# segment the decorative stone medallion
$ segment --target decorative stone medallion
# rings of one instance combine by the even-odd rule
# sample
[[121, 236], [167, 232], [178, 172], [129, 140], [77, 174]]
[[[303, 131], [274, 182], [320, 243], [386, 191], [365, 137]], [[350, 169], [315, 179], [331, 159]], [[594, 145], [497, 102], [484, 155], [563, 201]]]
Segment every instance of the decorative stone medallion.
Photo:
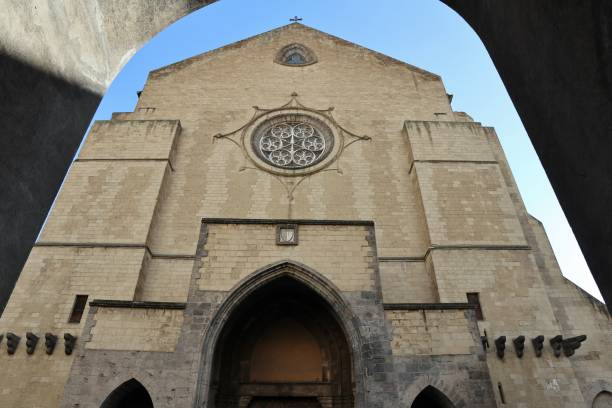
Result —
[[334, 143], [334, 136], [330, 129], [321, 121], [309, 116], [301, 114], [277, 116], [260, 124], [255, 130], [251, 138], [253, 151], [265, 162], [279, 168], [288, 169], [299, 169], [309, 167], [323, 160], [332, 150]]
[[[341, 174], [342, 172], [338, 165], [338, 160], [343, 151], [355, 142], [371, 140], [367, 135], [361, 136], [347, 130], [338, 123], [332, 115], [333, 107], [325, 109], [316, 109], [305, 106], [299, 102], [297, 93], [293, 93], [288, 103], [277, 108], [267, 109], [254, 106], [254, 116], [240, 127], [227, 133], [214, 134], [214, 140], [223, 139], [231, 142], [242, 149], [245, 159], [244, 165], [238, 170], [259, 169], [275, 175], [287, 190], [288, 197], [292, 200], [294, 190], [304, 178], [321, 171], [335, 171]], [[289, 180], [297, 177], [297, 181]]]

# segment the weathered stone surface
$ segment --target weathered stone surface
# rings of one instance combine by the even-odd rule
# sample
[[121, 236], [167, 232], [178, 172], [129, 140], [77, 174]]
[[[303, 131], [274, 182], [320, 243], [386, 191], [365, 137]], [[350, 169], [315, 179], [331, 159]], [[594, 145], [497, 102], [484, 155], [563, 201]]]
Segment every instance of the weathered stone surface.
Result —
[[612, 195], [609, 181], [612, 177], [612, 164], [601, 151], [609, 148], [608, 137], [612, 124], [612, 49], [609, 30], [612, 25], [612, 5], [609, 1], [593, 0], [560, 4], [556, 1], [533, 2], [528, 0], [501, 2], [490, 0], [475, 2], [456, 0], [442, 0], [467, 21], [484, 43], [514, 103], [589, 265], [591, 271], [609, 308], [612, 302], [612, 253], [608, 250], [612, 245], [612, 222], [607, 214]]
[[[217, 396], [215, 362], [221, 336], [240, 322], [248, 326], [249, 308], [264, 289], [285, 278], [309, 293], [302, 304], [318, 301], [341, 328], [352, 359], [355, 408], [409, 406], [421, 391], [433, 386], [458, 406], [494, 406], [502, 386], [508, 406], [584, 407], [611, 383], [610, 324], [605, 308], [564, 282], [541, 228], [527, 214], [494, 131], [452, 111], [440, 77], [296, 23], [152, 72], [135, 110], [95, 126], [60, 195], [39, 243], [31, 254], [0, 323], [2, 332], [67, 333], [78, 336], [73, 355], [35, 353], [29, 357], [22, 346], [13, 356], [0, 352], [0, 363], [14, 373], [0, 382], [0, 405], [29, 406], [96, 407], [121, 384], [133, 379], [143, 384], [157, 407], [211, 407]], [[285, 111], [316, 115], [333, 129], [338, 148], [327, 168], [279, 173], [248, 155], [249, 137], [258, 122]], [[588, 341], [572, 358], [554, 356], [548, 344], [539, 358], [528, 345], [522, 358], [517, 357], [510, 340], [518, 336], [573, 336], [586, 333]], [[279, 48], [294, 42], [302, 42], [317, 54], [317, 63], [297, 68], [273, 62]], [[249, 354], [240, 349], [235, 384], [219, 401], [247, 406], [253, 394], [239, 395], [241, 379], [248, 379]], [[66, 323], [77, 293], [110, 300], [85, 308], [86, 323]], [[277, 226], [291, 224], [298, 230], [298, 245], [277, 245]], [[476, 321], [473, 305], [466, 304], [466, 293], [478, 292], [484, 320]], [[502, 335], [509, 339], [503, 359], [497, 358], [492, 341]], [[275, 388], [291, 392], [309, 389], [282, 383]], [[321, 393], [323, 406], [340, 403]], [[165, 302], [186, 302], [186, 308], [163, 306]], [[484, 350], [480, 336], [486, 336], [491, 347]], [[266, 388], [246, 382], [250, 390]]]
[[2, 196], [0, 207], [0, 228], [3, 232], [0, 242], [0, 311], [2, 311], [36, 238], [89, 123], [107, 87], [131, 56], [154, 35], [181, 17], [215, 0], [187, 0], [183, 1], [155, 0], [132, 1], [128, 9], [121, 1], [59, 2], [50, 0], [33, 3], [4, 2], [0, 23], [0, 147], [0, 189]]
[[[158, 1], [131, 2], [129, 14], [116, 1], [82, 4], [40, 2], [35, 6], [11, 3], [3, 14], [0, 35], [3, 127], [0, 134], [3, 169], [1, 183], [6, 198], [0, 215], [5, 237], [0, 242], [1, 276], [0, 303], [3, 307], [85, 129], [106, 87], [130, 56], [147, 40], [174, 20], [213, 1]], [[610, 178], [609, 160], [602, 147], [609, 132], [610, 90], [612, 81], [609, 67], [612, 53], [607, 35], [612, 17], [612, 10], [608, 2], [596, 0], [566, 4], [561, 7], [554, 1], [536, 4], [528, 1], [499, 3], [470, 3], [446, 0], [478, 33], [488, 49], [520, 114], [582, 247], [593, 274], [607, 303], [612, 303], [611, 263], [608, 252], [611, 226], [607, 223], [607, 190], [601, 188]], [[566, 36], [560, 48], [556, 27], [565, 27]], [[568, 88], [568, 78], [581, 78]], [[575, 194], [576, 186], [583, 186], [583, 194]], [[585, 134], [589, 139], [577, 138], [575, 134]], [[520, 47], [508, 46], [518, 42]]]

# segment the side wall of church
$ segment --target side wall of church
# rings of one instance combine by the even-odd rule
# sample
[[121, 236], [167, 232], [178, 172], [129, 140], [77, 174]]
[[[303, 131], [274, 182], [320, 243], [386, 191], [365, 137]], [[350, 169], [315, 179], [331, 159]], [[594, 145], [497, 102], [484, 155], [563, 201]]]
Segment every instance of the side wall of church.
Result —
[[[547, 286], [538, 267], [539, 247], [532, 241], [528, 217], [496, 136], [492, 130], [470, 123], [447, 123], [407, 122], [405, 130], [410, 144], [412, 165], [417, 178], [429, 234], [430, 247], [425, 257], [431, 261], [439, 302], [463, 302], [469, 292], [478, 292], [485, 319], [479, 323], [481, 334], [486, 334], [491, 346], [487, 354], [487, 361], [493, 382], [503, 389], [506, 407], [526, 405], [580, 407], [591, 402], [583, 396], [574, 358], [555, 358], [547, 346], [541, 358], [535, 357], [529, 339], [541, 334], [548, 339], [560, 333], [566, 337], [578, 334], [560, 324], [548, 296]], [[527, 338], [525, 355], [520, 358], [515, 354], [512, 339], [522, 334]], [[493, 340], [500, 336], [507, 336], [504, 359], [496, 358]], [[590, 330], [586, 330], [596, 350], [607, 346]], [[595, 375], [602, 367], [589, 366]], [[497, 389], [498, 404], [502, 403], [500, 393]]]
[[578, 378], [580, 386], [586, 402], [590, 405], [600, 392], [612, 392], [612, 320], [604, 305], [562, 276], [561, 272], [543, 227], [539, 221], [532, 217], [529, 221], [533, 232], [534, 242], [537, 247], [536, 261], [546, 286], [546, 291], [554, 311], [555, 316], [566, 337], [576, 336], [586, 334], [587, 340], [570, 360]]
[[402, 311], [397, 304], [386, 309], [386, 316], [390, 329], [394, 368], [397, 378], [397, 385], [400, 407], [409, 407], [421, 391], [431, 385], [442, 392], [457, 406], [490, 407], [495, 405], [495, 399], [484, 352], [482, 348], [474, 311], [461, 308], [452, 309], [448, 304], [442, 309], [426, 309], [427, 305], [405, 305]]
[[[610, 343], [609, 337], [612, 321], [603, 304], [585, 293], [563, 277], [542, 225], [527, 213], [498, 139], [493, 129], [487, 129], [490, 141], [499, 160], [501, 170], [516, 208], [528, 244], [532, 249], [533, 259], [545, 293], [540, 295], [538, 299], [545, 299], [552, 309], [552, 314], [561, 334], [565, 338], [580, 335], [587, 335], [587, 339], [573, 357], [568, 358], [578, 384], [582, 392], [582, 398], [586, 406], [591, 407], [598, 392], [612, 389], [610, 379], [612, 372], [609, 365]], [[554, 376], [544, 384], [548, 390], [560, 393], [564, 392], [564, 383]], [[557, 360], [552, 366], [559, 366], [561, 362]]]

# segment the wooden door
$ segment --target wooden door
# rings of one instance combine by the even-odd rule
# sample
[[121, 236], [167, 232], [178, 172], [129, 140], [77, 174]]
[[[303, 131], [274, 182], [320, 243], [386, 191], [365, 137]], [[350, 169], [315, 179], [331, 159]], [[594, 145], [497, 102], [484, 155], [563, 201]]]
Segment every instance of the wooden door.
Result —
[[249, 408], [321, 408], [321, 406], [316, 398], [299, 398], [276, 397], [272, 398], [254, 398], [249, 405]]

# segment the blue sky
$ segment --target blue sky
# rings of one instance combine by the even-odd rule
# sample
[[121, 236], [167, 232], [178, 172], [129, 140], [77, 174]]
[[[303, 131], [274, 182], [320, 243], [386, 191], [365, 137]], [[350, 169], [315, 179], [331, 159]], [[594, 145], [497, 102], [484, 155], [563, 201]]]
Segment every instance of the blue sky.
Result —
[[575, 239], [515, 109], [487, 52], [476, 34], [458, 15], [437, 0], [380, 0], [374, 8], [371, 1], [355, 0], [222, 0], [183, 18], [160, 33], [135, 54], [113, 82], [95, 115], [94, 120], [109, 119], [112, 112], [133, 111], [136, 101], [136, 92], [142, 89], [149, 71], [272, 29], [289, 23], [289, 19], [295, 15], [302, 17], [304, 24], [417, 66], [442, 76], [448, 93], [454, 94], [453, 110], [466, 112], [484, 125], [495, 127], [529, 212], [544, 223], [564, 275], [595, 296], [601, 298]]

